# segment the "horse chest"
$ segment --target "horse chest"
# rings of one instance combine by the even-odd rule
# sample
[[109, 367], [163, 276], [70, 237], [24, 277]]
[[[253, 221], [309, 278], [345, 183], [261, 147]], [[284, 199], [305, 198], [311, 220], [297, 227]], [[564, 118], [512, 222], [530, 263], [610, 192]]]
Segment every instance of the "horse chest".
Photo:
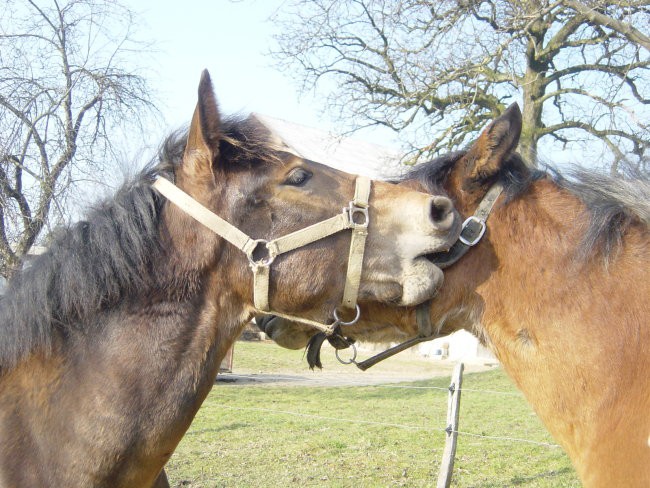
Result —
[[[16, 369], [13, 374], [24, 377], [20, 384], [8, 381], [14, 388], [5, 391], [0, 406], [0, 428], [4, 446], [12, 449], [1, 458], [12, 461], [0, 469], [0, 479], [8, 486], [44, 486], [55, 481], [58, 486], [146, 486], [151, 476], [155, 477], [169, 457], [189, 426], [196, 412], [213, 384], [217, 365], [217, 343], [205, 344], [203, 340], [192, 340], [190, 331], [186, 331], [185, 338], [160, 340], [164, 327], [158, 328], [156, 335], [143, 339], [144, 332], [123, 319], [120, 326], [107, 327], [102, 337], [78, 337], [64, 350], [45, 359], [36, 356]], [[33, 479], [26, 480], [23, 473], [33, 472]], [[29, 371], [30, 375], [21, 375], [22, 369]]]

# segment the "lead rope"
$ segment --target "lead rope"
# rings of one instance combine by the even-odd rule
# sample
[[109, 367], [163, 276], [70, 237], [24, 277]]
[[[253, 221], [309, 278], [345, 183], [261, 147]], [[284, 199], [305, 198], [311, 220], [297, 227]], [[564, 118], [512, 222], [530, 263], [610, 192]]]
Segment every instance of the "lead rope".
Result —
[[[371, 188], [371, 180], [360, 175], [356, 180], [354, 199], [350, 203], [341, 213], [335, 216], [271, 241], [252, 238], [202, 205], [165, 178], [159, 176], [152, 186], [183, 211], [246, 254], [254, 277], [254, 285], [253, 300], [257, 313], [278, 316], [314, 327], [329, 336], [340, 325], [348, 325], [358, 321], [361, 312], [356, 302], [361, 275], [363, 258], [369, 221], [368, 204]], [[269, 296], [270, 266], [278, 255], [302, 247], [346, 229], [352, 230], [348, 267], [342, 308], [356, 309], [356, 316], [352, 322], [342, 322], [334, 309], [334, 324], [325, 324], [312, 320], [272, 311], [270, 311]], [[257, 260], [253, 254], [264, 250], [267, 255]], [[359, 215], [363, 216], [363, 222], [355, 222]]]

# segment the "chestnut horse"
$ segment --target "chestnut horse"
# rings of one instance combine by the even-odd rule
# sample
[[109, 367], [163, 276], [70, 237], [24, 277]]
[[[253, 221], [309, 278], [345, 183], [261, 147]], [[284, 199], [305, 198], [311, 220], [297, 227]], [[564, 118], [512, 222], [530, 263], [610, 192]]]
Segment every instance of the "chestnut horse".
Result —
[[[442, 336], [465, 327], [490, 346], [553, 436], [566, 449], [585, 487], [650, 487], [650, 180], [642, 174], [613, 178], [574, 168], [570, 178], [529, 168], [515, 152], [521, 128], [521, 115], [516, 104], [491, 123], [467, 151], [455, 153], [416, 167], [403, 184], [437, 193], [443, 188], [463, 216], [471, 216], [488, 191], [497, 181], [505, 187], [488, 218], [486, 235], [457, 262], [445, 270], [445, 284], [431, 304], [429, 313], [435, 336]], [[414, 309], [372, 305], [364, 308], [361, 322], [343, 329], [346, 336], [373, 341], [403, 340], [418, 334]], [[272, 338], [291, 348], [304, 347], [314, 331], [279, 319], [270, 319], [261, 324]], [[437, 255], [432, 260], [445, 261], [445, 256]]]
[[[198, 89], [198, 102], [188, 133], [169, 138], [161, 151], [160, 163], [147, 169], [88, 215], [88, 219], [58, 232], [51, 240], [48, 251], [11, 280], [0, 305], [0, 487], [146, 487], [167, 485], [163, 468], [211, 388], [223, 357], [254, 312], [252, 275], [248, 257], [160, 194], [155, 180], [162, 177], [243, 232], [270, 240], [340, 213], [354, 193], [355, 177], [275, 149], [260, 126], [252, 120], [220, 119], [209, 76], [205, 71]], [[360, 299], [411, 304], [434, 295], [441, 273], [422, 255], [448, 248], [457, 237], [459, 225], [449, 199], [374, 182], [369, 204], [370, 220], [359, 293]], [[269, 297], [272, 309], [326, 322], [341, 301], [350, 234], [339, 232], [276, 258], [270, 273]], [[412, 237], [407, 252], [399, 239], [402, 233]]]

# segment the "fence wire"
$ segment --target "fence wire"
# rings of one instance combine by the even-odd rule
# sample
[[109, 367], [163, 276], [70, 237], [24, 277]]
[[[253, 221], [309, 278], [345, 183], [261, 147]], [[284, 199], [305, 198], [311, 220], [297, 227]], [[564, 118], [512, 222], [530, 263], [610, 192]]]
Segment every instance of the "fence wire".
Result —
[[456, 432], [458, 435], [492, 440], [507, 441], [525, 443], [542, 446], [550, 448], [559, 448], [560, 446], [556, 444], [520, 438], [504, 436], [494, 436], [461, 431], [449, 431], [443, 428], [439, 428], [427, 426], [417, 426], [404, 424], [390, 423], [375, 421], [355, 419], [350, 419], [291, 411], [283, 410], [269, 409], [258, 407], [237, 407], [224, 404], [218, 404], [223, 408], [232, 410], [251, 411], [304, 418], [365, 425], [371, 425], [432, 432], [442, 432], [447, 433]]
[[[424, 389], [437, 390], [446, 392], [450, 392], [448, 387], [424, 386], [394, 385], [368, 385], [384, 388], [392, 388], [415, 389]], [[513, 396], [517, 397], [524, 398], [523, 394], [516, 392], [509, 392], [493, 390], [481, 390], [461, 387], [460, 390], [462, 392], [468, 392], [481, 393], [494, 394], [508, 396]]]

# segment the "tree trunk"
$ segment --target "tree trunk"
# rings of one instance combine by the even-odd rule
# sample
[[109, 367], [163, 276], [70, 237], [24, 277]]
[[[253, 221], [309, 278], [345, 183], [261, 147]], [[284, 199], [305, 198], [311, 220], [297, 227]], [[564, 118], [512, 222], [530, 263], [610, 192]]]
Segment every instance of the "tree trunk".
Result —
[[549, 66], [547, 61], [539, 60], [538, 53], [542, 52], [544, 38], [547, 28], [543, 21], [539, 20], [531, 25], [529, 33], [526, 51], [526, 58], [527, 64], [522, 86], [523, 105], [522, 110], [522, 131], [519, 146], [519, 152], [527, 163], [536, 166], [537, 162], [537, 145], [539, 138], [538, 128], [542, 128], [542, 110], [543, 106], [542, 99], [546, 89], [545, 78]]
[[[535, 82], [524, 83], [523, 90], [522, 129], [519, 146], [519, 151], [526, 162], [532, 165], [537, 165], [537, 145], [539, 137], [537, 128], [541, 126], [542, 112], [542, 104], [538, 102], [539, 98], [543, 95], [544, 91], [543, 87], [537, 87]], [[528, 70], [525, 78], [530, 80]], [[539, 74], [532, 72], [530, 78]]]

